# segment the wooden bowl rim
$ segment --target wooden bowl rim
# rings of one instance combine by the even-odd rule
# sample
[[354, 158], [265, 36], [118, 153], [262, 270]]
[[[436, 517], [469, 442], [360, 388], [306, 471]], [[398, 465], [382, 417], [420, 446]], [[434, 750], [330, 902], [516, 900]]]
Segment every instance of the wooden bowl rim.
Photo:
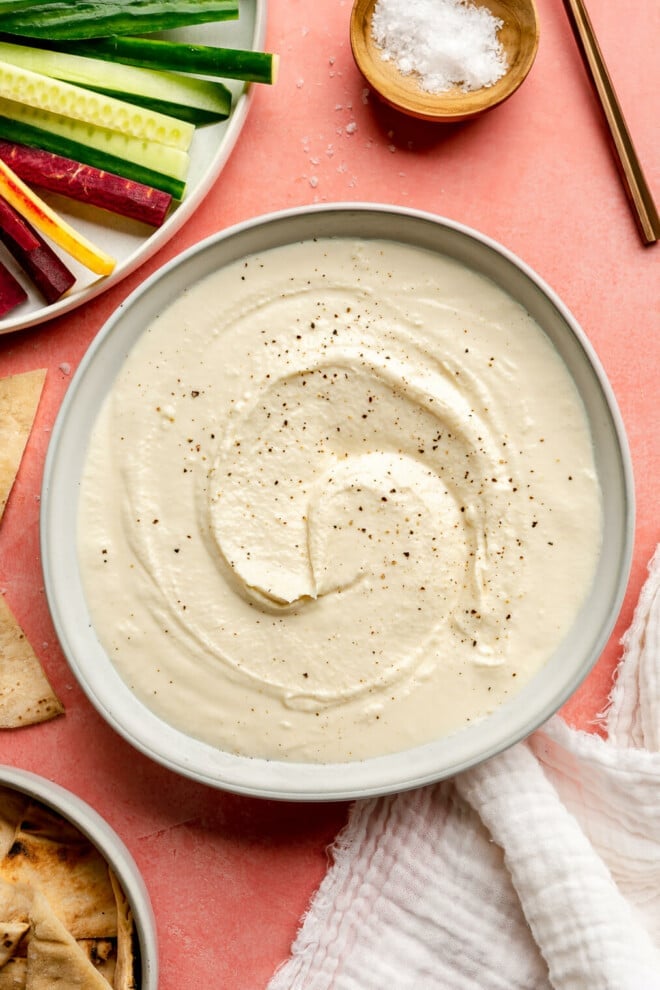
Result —
[[[414, 117], [433, 122], [456, 122], [472, 118], [502, 103], [515, 93], [527, 76], [534, 62], [539, 46], [539, 19], [535, 0], [515, 0], [515, 7], [525, 8], [528, 19], [524, 26], [516, 22], [515, 29], [519, 42], [515, 47], [515, 54], [506, 73], [491, 86], [467, 92], [456, 87], [446, 92], [435, 94], [426, 92], [418, 86], [413, 75], [403, 76], [394, 65], [380, 58], [378, 47], [371, 37], [370, 28], [371, 16], [377, 0], [355, 0], [351, 13], [350, 28], [350, 41], [355, 62], [367, 82], [383, 101], [392, 107]], [[503, 8], [512, 6], [512, 0], [472, 0], [476, 5], [488, 7], [506, 23], [502, 30], [511, 29], [514, 22], [505, 20]], [[508, 53], [511, 58], [512, 51], [509, 47]]]

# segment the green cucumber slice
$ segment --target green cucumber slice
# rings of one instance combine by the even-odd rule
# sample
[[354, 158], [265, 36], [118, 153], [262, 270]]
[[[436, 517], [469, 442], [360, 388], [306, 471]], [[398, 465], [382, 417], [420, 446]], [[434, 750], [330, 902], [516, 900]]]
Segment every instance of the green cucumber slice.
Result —
[[190, 124], [141, 107], [50, 77], [23, 67], [0, 61], [0, 97], [34, 108], [114, 131], [136, 139], [152, 141], [185, 151], [189, 148], [195, 128]]
[[131, 37], [110, 37], [86, 41], [59, 44], [67, 50], [94, 58], [105, 58], [130, 65], [231, 79], [268, 84], [272, 84], [276, 81], [279, 63], [279, 55], [267, 52], [227, 48], [163, 40]]
[[0, 132], [5, 139], [50, 151], [164, 190], [179, 200], [183, 196], [189, 161], [187, 153], [151, 142], [141, 141], [108, 131], [0, 99]]
[[97, 58], [0, 41], [0, 61], [132, 103], [196, 124], [216, 122], [226, 119], [231, 111], [232, 96], [230, 90], [220, 82], [204, 80], [171, 72], [167, 72], [117, 63], [111, 55], [105, 60]]
[[11, 3], [7, 6], [0, 5], [3, 33], [52, 40], [99, 37], [115, 35], [152, 33], [190, 25], [236, 19], [238, 15], [238, 0], [76, 0], [72, 2], [64, 0], [38, 0], [27, 8], [11, 11]]

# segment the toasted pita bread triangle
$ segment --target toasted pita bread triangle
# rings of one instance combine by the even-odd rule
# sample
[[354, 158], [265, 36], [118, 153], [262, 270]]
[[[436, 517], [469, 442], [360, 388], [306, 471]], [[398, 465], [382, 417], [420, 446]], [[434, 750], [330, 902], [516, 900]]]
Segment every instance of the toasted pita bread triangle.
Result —
[[26, 795], [7, 787], [0, 787], [0, 859], [5, 856], [13, 844], [18, 826], [25, 810], [29, 804], [29, 799]]
[[26, 984], [27, 962], [26, 958], [22, 957], [14, 957], [7, 962], [0, 970], [0, 990], [24, 990]]
[[116, 980], [117, 944], [115, 939], [76, 939], [78, 945], [93, 965], [97, 972], [102, 975], [114, 990], [118, 990], [119, 986]]
[[5, 817], [6, 833], [14, 837], [13, 843], [0, 860], [0, 990], [80, 990], [136, 990], [139, 948], [131, 906], [118, 879], [100, 852], [87, 836], [57, 811], [8, 787], [0, 786], [0, 818]]
[[134, 940], [135, 936], [135, 927], [131, 908], [127, 898], [114, 872], [110, 870], [110, 878], [115, 897], [117, 908], [117, 956], [114, 983], [115, 990], [136, 990], [136, 960]]
[[51, 990], [60, 986], [64, 990], [108, 990], [109, 985], [105, 979], [96, 969], [84, 952], [54, 913], [44, 895], [36, 891], [32, 905], [31, 916], [32, 934], [28, 945], [26, 990]]
[[29, 937], [30, 923], [30, 913], [33, 894], [25, 885], [12, 885], [0, 881], [0, 938], [2, 942], [0, 949], [0, 990], [21, 990], [25, 985], [25, 944], [21, 947], [20, 959], [16, 954], [23, 939]]
[[27, 922], [29, 918], [29, 913], [32, 900], [32, 891], [25, 885], [8, 883], [0, 878], [0, 918], [3, 924], [11, 922]]
[[19, 467], [38, 407], [47, 370], [40, 369], [33, 371], [19, 374], [0, 379], [0, 519], [1, 519]]
[[48, 681], [39, 661], [19, 624], [10, 609], [4, 597], [0, 594], [0, 728], [13, 728], [45, 721], [63, 713], [64, 709]]
[[0, 923], [0, 967], [3, 967], [14, 955], [22, 938], [30, 928], [27, 922], [17, 922], [12, 922]]
[[92, 843], [79, 832], [72, 836], [65, 827], [61, 839], [46, 837], [38, 830], [35, 834], [29, 830], [34, 812], [38, 812], [38, 806], [32, 806], [26, 810], [26, 821], [17, 829], [14, 845], [0, 862], [0, 879], [13, 885], [38, 889], [46, 896], [52, 909], [74, 938], [113, 937], [117, 935], [117, 913], [115, 896], [108, 872], [107, 862]]

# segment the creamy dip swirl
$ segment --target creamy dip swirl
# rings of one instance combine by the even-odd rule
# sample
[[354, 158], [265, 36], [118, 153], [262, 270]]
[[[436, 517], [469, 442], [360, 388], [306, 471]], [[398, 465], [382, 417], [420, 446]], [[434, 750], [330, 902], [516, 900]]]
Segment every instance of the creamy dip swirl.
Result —
[[245, 258], [201, 281], [152, 323], [130, 354], [94, 428], [81, 492], [79, 552], [86, 593], [99, 637], [124, 678], [148, 706], [169, 722], [223, 749], [249, 755], [316, 761], [343, 761], [398, 750], [439, 737], [483, 717], [517, 691], [551, 655], [570, 627], [590, 585], [601, 538], [600, 496], [585, 414], [569, 374], [547, 338], [524, 310], [493, 283], [450, 260], [394, 242], [335, 239], [292, 245]]

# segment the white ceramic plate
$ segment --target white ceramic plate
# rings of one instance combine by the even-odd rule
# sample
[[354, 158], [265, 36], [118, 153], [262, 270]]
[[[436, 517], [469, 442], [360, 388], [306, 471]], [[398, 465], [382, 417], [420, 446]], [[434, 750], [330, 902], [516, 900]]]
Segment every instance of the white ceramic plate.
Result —
[[[520, 260], [492, 240], [457, 223], [417, 212], [369, 204], [337, 204], [289, 211], [244, 223], [202, 242], [162, 268], [133, 293], [95, 339], [72, 382], [55, 425], [47, 457], [42, 495], [41, 536], [46, 595], [60, 642], [74, 672], [93, 704], [113, 727], [138, 749], [171, 769], [205, 783], [257, 796], [305, 800], [330, 800], [384, 793], [414, 787], [454, 774], [498, 752], [531, 733], [563, 704], [596, 662], [614, 626], [626, 585], [632, 552], [634, 512], [632, 474], [625, 434], [611, 389], [586, 336], [552, 290]], [[544, 667], [517, 696], [486, 719], [448, 737], [401, 753], [351, 763], [324, 765], [236, 757], [181, 733], [153, 714], [132, 694], [97, 641], [86, 603], [75, 550], [79, 485], [91, 430], [102, 403], [133, 344], [153, 318], [193, 283], [220, 267], [246, 255], [288, 243], [329, 236], [390, 238], [440, 252], [490, 278], [521, 304], [545, 331], [568, 367], [583, 398], [592, 433], [603, 496], [604, 539], [593, 587], [570, 633]]]
[[158, 990], [158, 961], [156, 925], [150, 900], [144, 882], [135, 862], [126, 847], [106, 821], [84, 801], [66, 789], [47, 779], [27, 771], [7, 766], [0, 766], [0, 785], [5, 785], [25, 794], [45, 804], [71, 822], [93, 843], [115, 872], [130, 904], [135, 921], [140, 949], [140, 990]]
[[[55, 248], [77, 279], [69, 293], [52, 305], [47, 306], [5, 249], [0, 252], [4, 263], [26, 289], [29, 299], [0, 320], [0, 335], [39, 324], [76, 308], [116, 284], [146, 261], [176, 233], [197, 208], [218, 177], [227, 161], [245, 122], [254, 89], [236, 81], [224, 80], [233, 93], [233, 110], [227, 121], [197, 128], [190, 150], [190, 170], [184, 199], [172, 211], [163, 225], [152, 233], [146, 226], [43, 192], [43, 197], [74, 227], [118, 261], [111, 276], [99, 278]], [[241, 0], [239, 17], [237, 21], [202, 25], [167, 33], [169, 37], [204, 44], [263, 51], [266, 29], [266, 0]]]

